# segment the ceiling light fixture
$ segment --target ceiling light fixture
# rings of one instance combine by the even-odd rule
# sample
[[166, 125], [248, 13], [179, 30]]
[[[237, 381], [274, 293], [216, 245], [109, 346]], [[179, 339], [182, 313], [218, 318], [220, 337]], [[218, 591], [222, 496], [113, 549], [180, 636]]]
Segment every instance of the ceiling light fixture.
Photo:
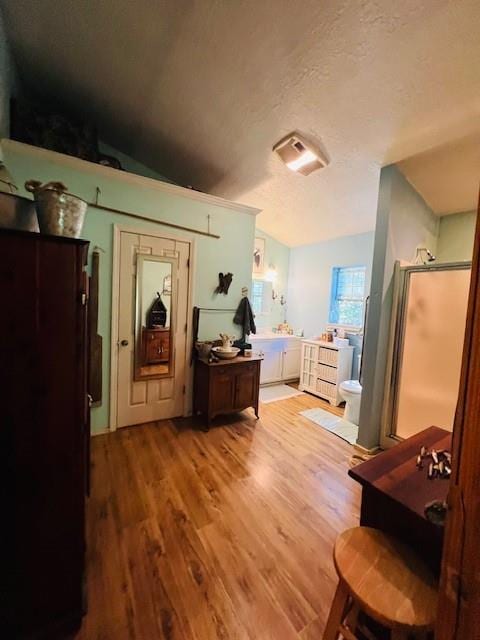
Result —
[[314, 171], [322, 168], [328, 165], [328, 159], [311, 143], [295, 132], [290, 134], [277, 143], [273, 149], [279, 156], [288, 168], [303, 175], [308, 175]]

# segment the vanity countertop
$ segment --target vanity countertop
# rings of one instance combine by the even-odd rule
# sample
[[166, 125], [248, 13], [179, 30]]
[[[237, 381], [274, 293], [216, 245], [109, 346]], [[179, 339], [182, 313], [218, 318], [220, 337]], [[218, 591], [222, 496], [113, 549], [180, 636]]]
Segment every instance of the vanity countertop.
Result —
[[248, 341], [265, 340], [292, 339], [300, 340], [304, 339], [298, 336], [291, 334], [286, 334], [270, 332], [263, 332], [265, 333], [260, 333], [252, 335], [252, 334], [248, 336]]
[[305, 342], [336, 350], [345, 349], [352, 349], [355, 347], [352, 345], [339, 345], [332, 341], [325, 341], [312, 338], [311, 339], [307, 338], [302, 338], [302, 341]]

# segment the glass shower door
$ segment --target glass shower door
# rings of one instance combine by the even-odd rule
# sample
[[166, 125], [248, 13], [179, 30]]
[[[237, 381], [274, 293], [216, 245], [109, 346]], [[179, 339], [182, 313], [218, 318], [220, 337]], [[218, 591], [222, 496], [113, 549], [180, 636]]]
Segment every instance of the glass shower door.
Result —
[[394, 421], [392, 433], [401, 438], [406, 438], [432, 425], [452, 430], [458, 395], [470, 278], [470, 268], [466, 265], [445, 265], [445, 267], [405, 268], [405, 279], [402, 319], [401, 343], [398, 353], [396, 391], [394, 407]]

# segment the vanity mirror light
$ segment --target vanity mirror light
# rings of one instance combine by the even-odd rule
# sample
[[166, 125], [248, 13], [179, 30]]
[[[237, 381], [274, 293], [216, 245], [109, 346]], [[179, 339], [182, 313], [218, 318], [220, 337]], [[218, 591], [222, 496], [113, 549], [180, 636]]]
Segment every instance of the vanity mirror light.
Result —
[[135, 381], [155, 378], [172, 377], [174, 364], [174, 348], [176, 296], [176, 258], [138, 254], [137, 259], [136, 282], [135, 360]]

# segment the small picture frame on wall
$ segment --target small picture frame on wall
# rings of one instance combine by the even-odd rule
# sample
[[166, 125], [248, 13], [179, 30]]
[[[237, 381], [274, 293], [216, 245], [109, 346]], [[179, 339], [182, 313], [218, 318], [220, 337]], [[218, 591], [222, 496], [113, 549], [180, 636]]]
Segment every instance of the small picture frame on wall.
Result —
[[264, 270], [265, 250], [265, 239], [263, 238], [256, 237], [254, 242], [253, 263], [253, 274], [263, 274]]

